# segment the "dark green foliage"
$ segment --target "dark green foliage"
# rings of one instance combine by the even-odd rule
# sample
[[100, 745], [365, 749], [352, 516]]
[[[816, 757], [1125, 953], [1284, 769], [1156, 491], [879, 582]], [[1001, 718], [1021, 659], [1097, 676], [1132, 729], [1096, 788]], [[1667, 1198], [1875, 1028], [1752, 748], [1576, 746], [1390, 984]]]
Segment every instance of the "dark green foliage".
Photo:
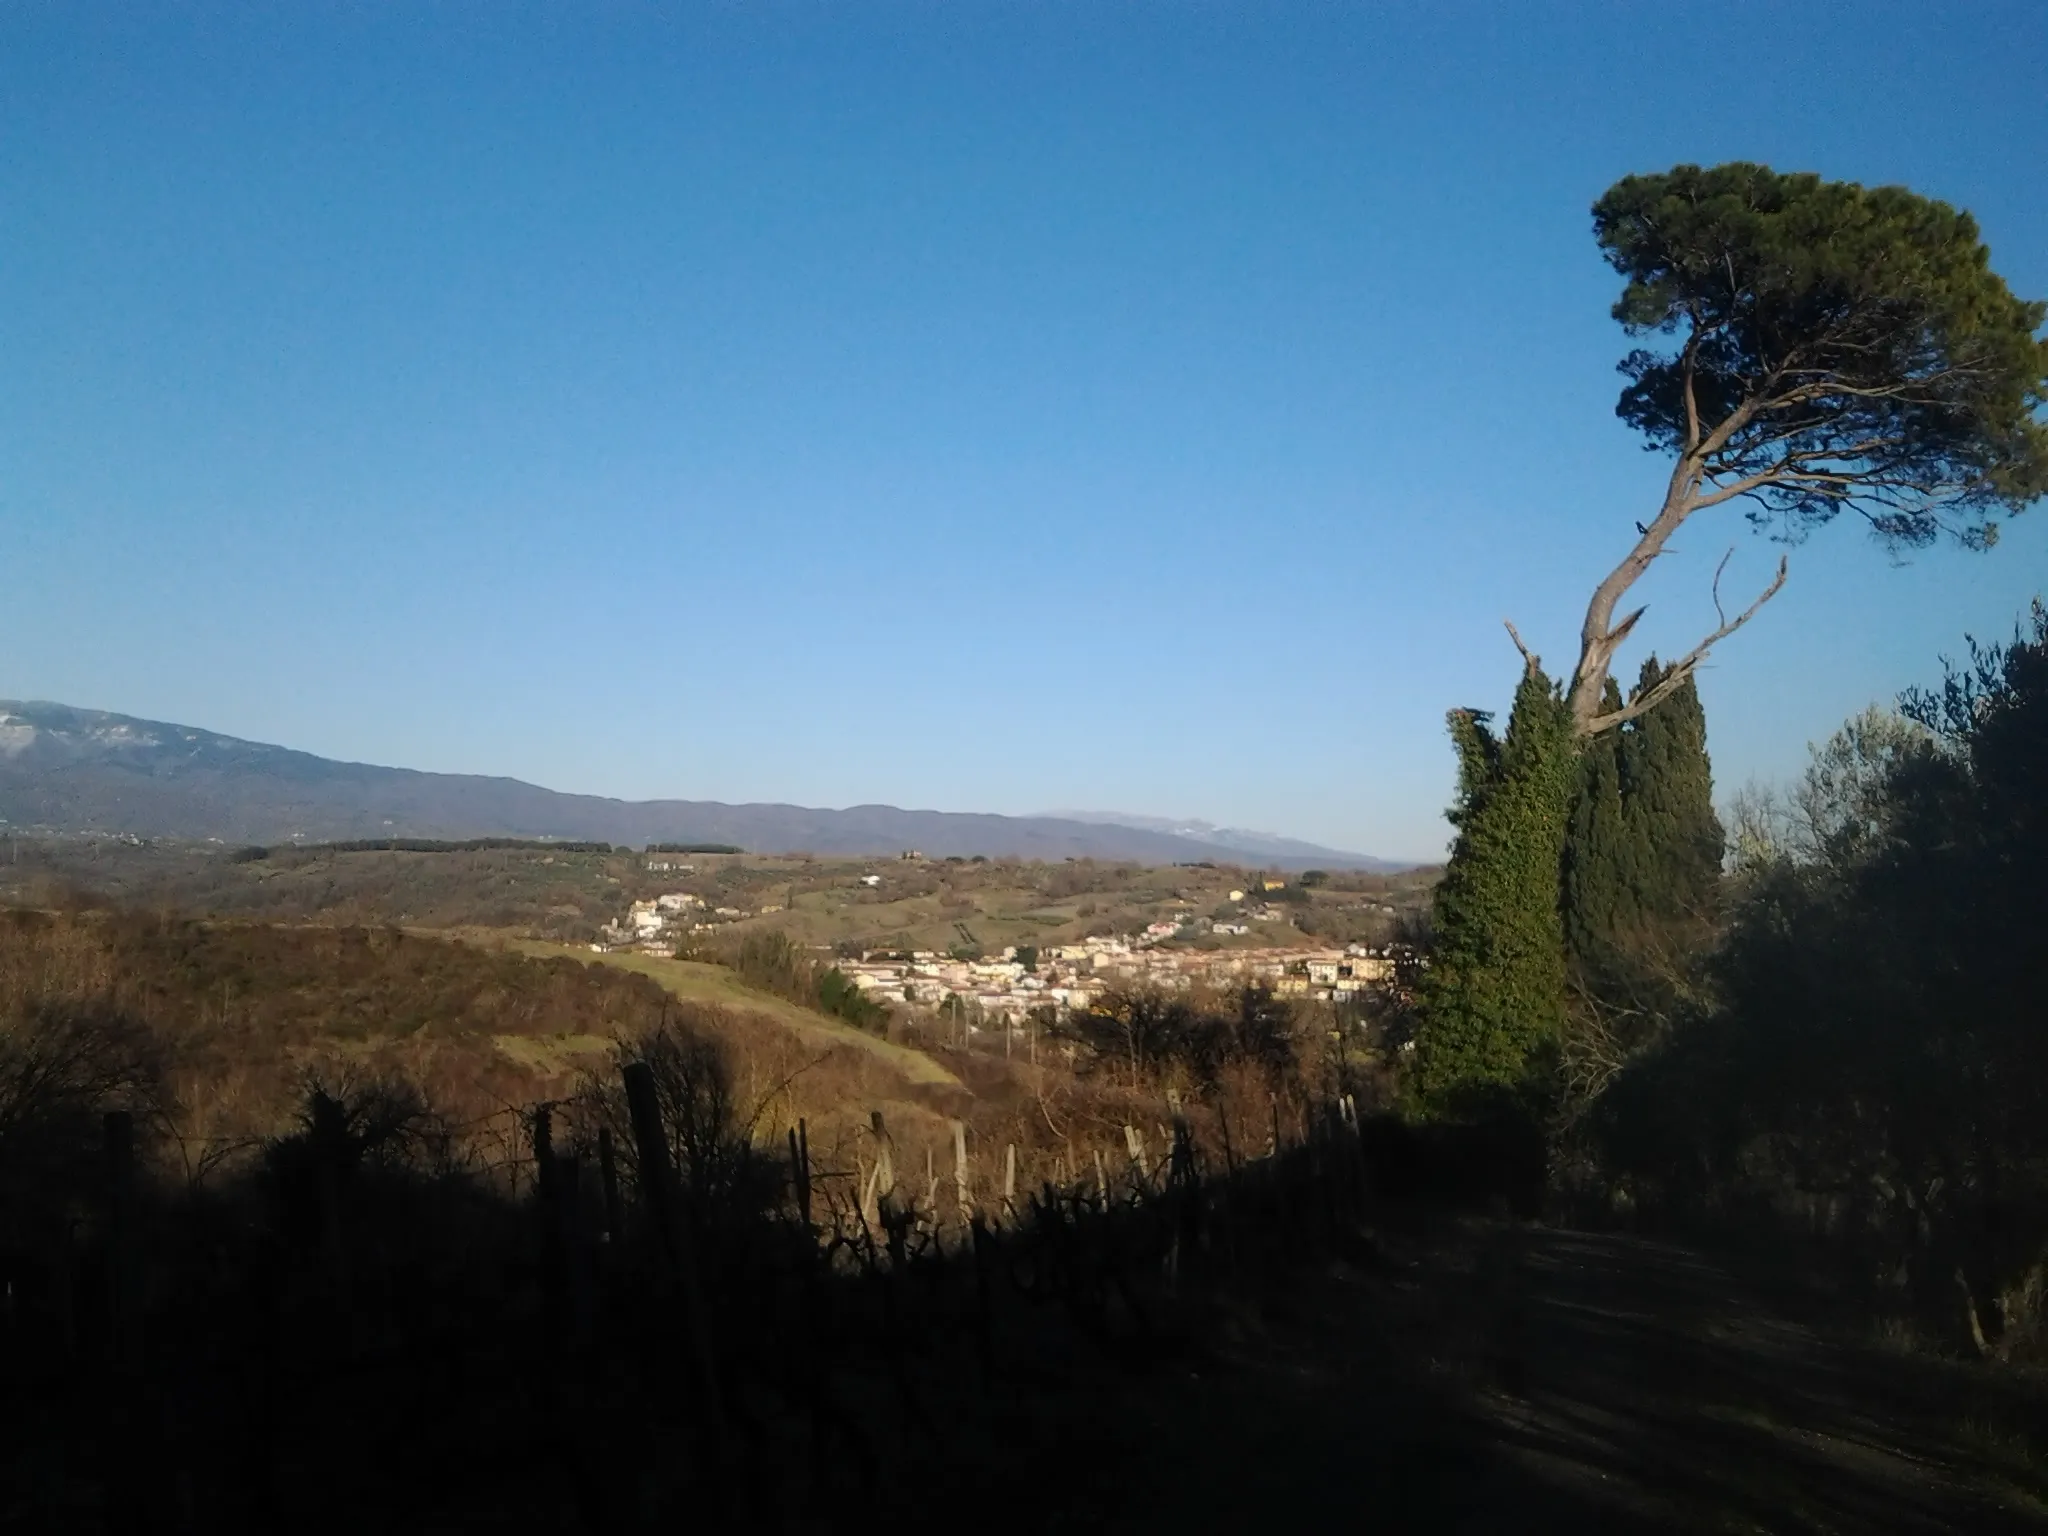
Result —
[[1565, 996], [1564, 946], [1559, 907], [1559, 872], [1578, 765], [1569, 715], [1549, 679], [1532, 664], [1517, 691], [1505, 737], [1495, 738], [1480, 711], [1453, 711], [1449, 724], [1460, 758], [1459, 798], [1450, 815], [1459, 833], [1434, 905], [1435, 940], [1422, 984], [1413, 1086], [1422, 1105], [1447, 1109], [1469, 1090], [1514, 1087], [1522, 1082], [1534, 1056], [1562, 1028]]
[[736, 845], [721, 843], [658, 843], [649, 843], [644, 851], [650, 854], [666, 853], [673, 854], [741, 854], [744, 850]]
[[1028, 972], [1036, 972], [1040, 952], [1036, 946], [1025, 945], [1016, 947], [1014, 953], [1015, 961]]
[[[1629, 724], [1621, 741], [1623, 794], [1640, 865], [1636, 899], [1643, 919], [1653, 923], [1695, 918], [1711, 909], [1718, 888], [1726, 837], [1715, 809], [1704, 712], [1690, 675], [1661, 703]], [[1663, 682], [1669, 672], [1652, 658], [1644, 663], [1637, 690], [1638, 697]]]
[[731, 968], [750, 984], [805, 1007], [811, 1007], [872, 1032], [887, 1031], [889, 1010], [862, 992], [837, 966], [825, 967], [785, 932], [771, 930], [748, 934], [734, 951], [727, 951]]
[[[1579, 778], [1563, 858], [1563, 931], [1569, 957], [1582, 969], [1605, 958], [1616, 932], [1627, 925], [1633, 903], [1635, 850], [1622, 792], [1622, 744], [1626, 727], [1595, 735], [1582, 749]], [[1606, 684], [1605, 713], [1621, 708], [1623, 701], [1617, 684], [1610, 678]]]
[[1595, 237], [1626, 283], [1613, 315], [1633, 334], [1680, 332], [1686, 339], [1676, 353], [1637, 350], [1621, 365], [1629, 381], [1616, 410], [1661, 452], [1703, 452], [1709, 485], [1745, 481], [1757, 513], [1796, 531], [1853, 508], [1890, 540], [1924, 544], [1944, 527], [1975, 543], [1995, 537], [1994, 513], [2018, 509], [2048, 489], [2048, 429], [2036, 417], [2048, 393], [2048, 344], [2036, 339], [2048, 306], [2016, 299], [1993, 270], [1972, 217], [1900, 187], [1872, 188], [1733, 162], [1709, 169], [1687, 165], [1618, 182], [1594, 206]]
[[2048, 995], [2048, 720], [2048, 612], [2037, 607], [2030, 630], [2009, 647], [1981, 651], [1938, 692], [1906, 700], [1931, 734], [1900, 740], [1874, 759], [1877, 804], [1859, 811], [1869, 835], [1819, 837], [1750, 871], [1717, 966], [1721, 1007], [1688, 1025], [1621, 1079], [1604, 1111], [1609, 1153], [1641, 1199], [1693, 1213], [1753, 1198], [1793, 1212], [1827, 1200], [1844, 1213], [1837, 1225], [1865, 1247], [1868, 1266], [1945, 1330], [1969, 1318], [1959, 1307], [1958, 1273], [1974, 1299], [1987, 1348], [2004, 1353], [2048, 1343], [2048, 1031], [2041, 1026], [2041, 1000]]
[[863, 1029], [878, 1033], [886, 1032], [889, 1018], [888, 1009], [865, 994], [845, 973], [835, 966], [825, 971], [818, 981], [815, 1003], [820, 1010]]
[[[1710, 915], [1717, 899], [1725, 838], [1713, 801], [1704, 714], [1694, 681], [1688, 676], [1659, 705], [1623, 725], [1585, 743], [1563, 863], [1563, 912], [1567, 953], [1582, 978], [1607, 978], [1646, 948], [1669, 953], [1674, 930]], [[1634, 697], [1641, 698], [1669, 675], [1652, 657], [1644, 663]], [[1610, 678], [1603, 709], [1611, 713], [1623, 704], [1618, 688]]]

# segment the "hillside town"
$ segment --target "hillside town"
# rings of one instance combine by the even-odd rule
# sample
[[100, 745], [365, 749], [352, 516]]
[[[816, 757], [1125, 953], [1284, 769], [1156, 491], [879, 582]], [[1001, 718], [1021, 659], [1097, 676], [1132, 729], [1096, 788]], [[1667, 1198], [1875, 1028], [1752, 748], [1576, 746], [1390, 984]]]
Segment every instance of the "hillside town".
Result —
[[1279, 995], [1326, 1001], [1348, 1001], [1394, 976], [1394, 960], [1359, 945], [1329, 949], [1278, 948], [1207, 950], [1165, 946], [1177, 931], [1161, 923], [1168, 933], [1148, 933], [1149, 942], [1097, 937], [1035, 951], [1006, 948], [999, 958], [972, 960], [924, 951], [840, 961], [840, 968], [866, 993], [886, 1003], [937, 1010], [954, 998], [986, 1015], [1020, 1017], [1048, 1005], [1061, 1013], [1084, 1010], [1107, 988], [1149, 987], [1170, 992], [1264, 980]]
[[[966, 1008], [992, 1018], [1022, 1018], [1038, 1010], [1085, 1011], [1106, 989], [1142, 987], [1174, 992], [1263, 981], [1281, 996], [1344, 1003], [1394, 979], [1396, 963], [1391, 951], [1358, 944], [1336, 947], [1191, 947], [1190, 941], [1246, 936], [1250, 923], [1177, 914], [1129, 936], [1100, 936], [1040, 948], [1007, 946], [993, 956], [931, 950], [873, 951], [835, 958], [836, 966], [861, 992], [890, 1007], [920, 1011]], [[623, 917], [606, 924], [590, 948], [598, 953], [626, 950], [670, 956], [686, 938], [729, 922], [781, 910], [771, 903], [752, 910], [708, 905], [703, 898], [686, 892], [671, 892], [632, 902]], [[1253, 921], [1280, 915], [1253, 905], [1243, 915]]]

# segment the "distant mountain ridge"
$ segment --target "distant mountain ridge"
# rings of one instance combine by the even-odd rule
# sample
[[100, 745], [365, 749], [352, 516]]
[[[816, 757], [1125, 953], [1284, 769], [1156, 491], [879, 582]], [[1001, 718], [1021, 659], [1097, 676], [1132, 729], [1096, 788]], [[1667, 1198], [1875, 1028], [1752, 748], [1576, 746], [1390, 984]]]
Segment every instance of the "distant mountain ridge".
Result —
[[676, 800], [630, 801], [553, 791], [511, 778], [437, 773], [338, 761], [194, 728], [53, 703], [0, 701], [0, 819], [15, 828], [264, 843], [372, 838], [512, 836], [621, 843], [728, 842], [753, 851], [886, 856], [913, 848], [926, 854], [1051, 859], [1088, 857], [1160, 864], [1204, 861], [1306, 867], [1392, 869], [1407, 866], [1283, 839], [1267, 840], [1291, 851], [1267, 852], [1172, 830], [1176, 823], [1046, 816], [1013, 817], [865, 805], [839, 809]]
[[1394, 869], [1411, 866], [1266, 832], [1223, 826], [1192, 818], [1173, 819], [1114, 812], [1057, 810], [1042, 813], [1048, 817], [1104, 826], [1114, 826], [1165, 833], [1226, 848], [1257, 861], [1353, 868]]

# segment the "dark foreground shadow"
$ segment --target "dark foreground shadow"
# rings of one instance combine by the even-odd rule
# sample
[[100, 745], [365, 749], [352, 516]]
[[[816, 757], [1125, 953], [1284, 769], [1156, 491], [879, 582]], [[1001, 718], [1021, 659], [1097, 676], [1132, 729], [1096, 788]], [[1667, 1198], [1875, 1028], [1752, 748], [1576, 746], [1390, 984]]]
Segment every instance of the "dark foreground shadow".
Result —
[[1220, 1354], [1214, 1376], [1194, 1381], [1147, 1426], [1149, 1451], [1133, 1480], [1153, 1491], [1150, 1510], [1128, 1509], [1129, 1529], [1297, 1528], [1475, 1531], [2030, 1531], [2048, 1528], [2048, 1467], [2040, 1453], [2048, 1394], [2034, 1377], [1897, 1353], [1829, 1328], [1705, 1256], [1637, 1239], [1467, 1222], [1381, 1246], [1379, 1263], [1337, 1264], [1303, 1280], [1280, 1316], [1257, 1321]]

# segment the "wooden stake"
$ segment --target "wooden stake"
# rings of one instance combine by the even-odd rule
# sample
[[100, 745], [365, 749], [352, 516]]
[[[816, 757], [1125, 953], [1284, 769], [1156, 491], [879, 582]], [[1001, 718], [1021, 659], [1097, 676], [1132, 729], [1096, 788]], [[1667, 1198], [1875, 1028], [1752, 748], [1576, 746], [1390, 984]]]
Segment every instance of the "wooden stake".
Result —
[[892, 1146], [880, 1110], [872, 1110], [871, 1115], [871, 1129], [876, 1145], [876, 1163], [873, 1180], [874, 1198], [872, 1207], [876, 1223], [886, 1228], [893, 1216], [897, 1203], [897, 1181], [893, 1163]]
[[711, 1431], [717, 1466], [724, 1462], [725, 1426], [708, 1323], [693, 1258], [682, 1228], [685, 1217], [675, 1170], [661, 1122], [657, 1090], [650, 1067], [643, 1061], [628, 1062], [622, 1073], [636, 1145], [642, 1190], [668, 1273], [680, 1286], [705, 1420]]
[[1193, 1151], [1190, 1127], [1177, 1089], [1169, 1089], [1167, 1093], [1171, 1122], [1169, 1181], [1183, 1184], [1191, 1181], [1193, 1174]]
[[614, 1134], [609, 1127], [601, 1127], [598, 1136], [598, 1146], [605, 1219], [604, 1241], [609, 1245], [615, 1245], [622, 1241], [622, 1206], [617, 1172]]
[[963, 1121], [955, 1119], [952, 1124], [955, 1158], [955, 1187], [957, 1216], [962, 1223], [971, 1225], [974, 1213], [970, 1175], [967, 1157], [966, 1128]]
[[137, 1230], [134, 1170], [133, 1116], [125, 1110], [105, 1113], [103, 1125], [110, 1260], [108, 1272], [109, 1346], [115, 1370], [124, 1376], [140, 1373], [142, 1338], [140, 1254]]
[[807, 1233], [812, 1232], [811, 1182], [807, 1151], [807, 1135], [804, 1122], [800, 1119], [797, 1127], [791, 1128], [788, 1133], [794, 1187], [800, 1218]]
[[553, 1156], [551, 1126], [551, 1106], [542, 1103], [533, 1110], [532, 1141], [535, 1165], [536, 1192], [544, 1196], [549, 1192], [553, 1168]]

